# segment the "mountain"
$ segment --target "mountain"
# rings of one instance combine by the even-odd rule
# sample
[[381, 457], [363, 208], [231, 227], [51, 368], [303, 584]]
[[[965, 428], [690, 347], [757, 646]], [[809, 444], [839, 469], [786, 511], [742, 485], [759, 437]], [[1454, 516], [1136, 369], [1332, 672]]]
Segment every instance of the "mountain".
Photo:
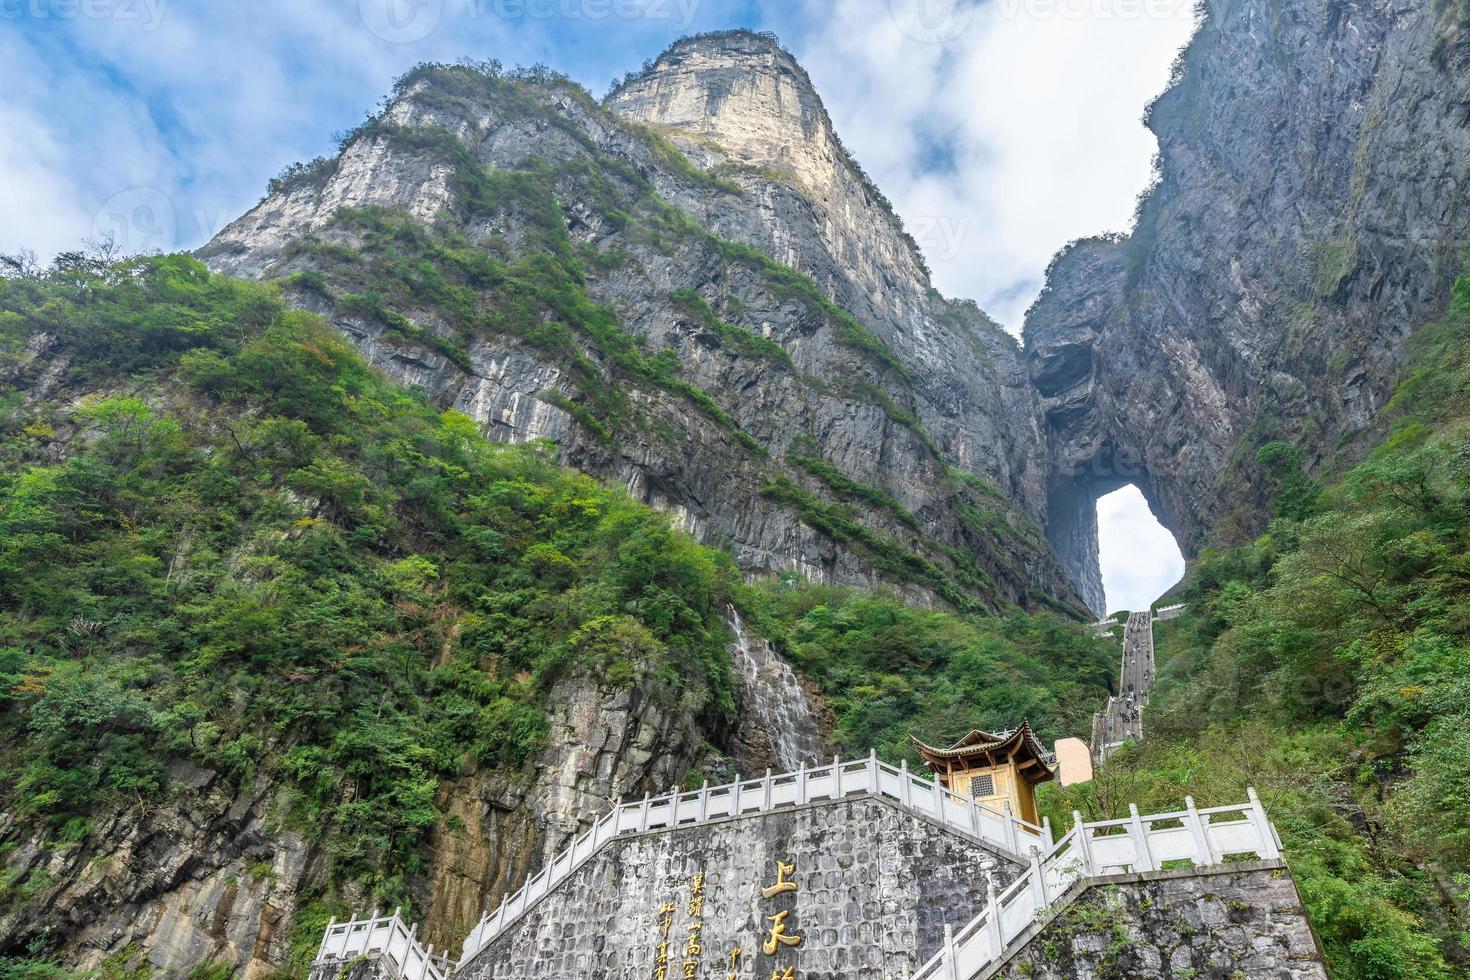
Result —
[[842, 147], [806, 74], [771, 37], [739, 32], [683, 40], [600, 103], [553, 74], [505, 74], [496, 66], [425, 66], [402, 79], [380, 113], [344, 139], [340, 155], [285, 174], [265, 199], [198, 253], [216, 271], [282, 282], [294, 302], [327, 316], [385, 372], [476, 418], [497, 439], [555, 438], [563, 462], [626, 486], [640, 499], [674, 513], [700, 540], [728, 548], [750, 573], [794, 572], [821, 582], [897, 586], [914, 599], [965, 609], [1099, 605], [1097, 589], [1083, 595], [1052, 557], [1046, 542], [1047, 473], [1037, 396], [1018, 345], [971, 304], [947, 301], [933, 290], [922, 257], [885, 200]]
[[1057, 256], [1025, 325], [1026, 351], [1053, 443], [1053, 513], [1076, 508], [1074, 521], [1048, 521], [1049, 534], [1063, 563], [1078, 576], [1094, 561], [1095, 533], [1085, 502], [1126, 482], [1136, 483], [1190, 558], [1212, 541], [1239, 541], [1263, 530], [1269, 491], [1255, 450], [1277, 438], [1298, 446], [1311, 470], [1334, 470], [1358, 458], [1399, 375], [1404, 342], [1420, 324], [1442, 315], [1468, 243], [1470, 159], [1470, 47], [1461, 6], [1372, 0], [1275, 2], [1211, 0], [1196, 37], [1178, 59], [1171, 87], [1149, 107], [1146, 122], [1159, 141], [1157, 184], [1140, 200], [1135, 231], [1127, 237], [1077, 241]]
[[[1262, 780], [1303, 858], [1293, 869], [1333, 963], [1353, 977], [1452, 976], [1462, 844], [1454, 828], [1465, 769], [1453, 726], [1462, 716], [1463, 481], [1453, 449], [1462, 416], [1405, 415], [1406, 402], [1458, 405], [1464, 304], [1441, 326], [1463, 249], [1469, 108], [1465, 10], [1376, 0], [1216, 1], [1147, 120], [1160, 141], [1160, 172], [1130, 236], [1076, 242], [1057, 256], [1018, 345], [973, 305], [940, 296], [892, 209], [843, 147], [802, 68], [771, 37], [739, 31], [684, 39], [599, 101], [558, 75], [486, 64], [416, 67], [334, 156], [291, 168], [199, 254], [110, 262], [66, 254], [48, 271], [10, 263], [0, 281], [0, 977], [299, 974], [330, 916], [400, 902], [443, 947], [611, 801], [836, 751], [905, 758], [908, 740], [1029, 721], [1048, 736], [1080, 733], [1110, 684], [1115, 650], [1076, 624], [1102, 605], [1094, 503], [1099, 494], [1134, 481], [1194, 562], [1191, 617], [1162, 639], [1158, 745], [1050, 805], [1116, 814], [1129, 798], [1229, 797]], [[1318, 565], [1338, 539], [1374, 578], [1366, 607]]]
[[441, 949], [461, 942], [480, 916], [617, 799], [792, 769], [840, 754], [902, 757], [911, 731], [937, 739], [952, 727], [1000, 728], [1019, 711], [1050, 736], [1082, 731], [1111, 674], [1111, 646], [1056, 613], [994, 617], [917, 608], [892, 597], [789, 580], [748, 584], [728, 554], [699, 544], [622, 490], [558, 465], [546, 443], [503, 445], [485, 439], [476, 421], [382, 377], [326, 320], [289, 306], [275, 288], [211, 273], [189, 256], [148, 257], [117, 263], [64, 254], [50, 270], [11, 269], [0, 281], [0, 977], [304, 975], [329, 917], [399, 905]]

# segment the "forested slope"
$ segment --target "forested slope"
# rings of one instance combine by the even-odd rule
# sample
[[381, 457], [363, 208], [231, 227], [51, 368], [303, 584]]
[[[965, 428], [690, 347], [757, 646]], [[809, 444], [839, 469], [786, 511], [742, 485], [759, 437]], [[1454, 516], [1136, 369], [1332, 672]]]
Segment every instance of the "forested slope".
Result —
[[1267, 533], [1243, 548], [1205, 552], [1191, 570], [1181, 597], [1190, 604], [1185, 617], [1157, 626], [1158, 689], [1147, 711], [1147, 740], [1117, 755], [1095, 785], [1053, 797], [1058, 810], [1119, 815], [1134, 801], [1143, 809], [1173, 807], [1188, 792], [1202, 805], [1238, 800], [1248, 784], [1257, 787], [1284, 837], [1288, 857], [1336, 977], [1370, 980], [1464, 976], [1467, 969], [1467, 891], [1470, 879], [1470, 442], [1470, 278], [1459, 279], [1448, 315], [1412, 338], [1403, 380], [1371, 437], [1380, 440], [1364, 462], [1319, 482], [1301, 474], [1297, 448], [1278, 441], [1259, 450], [1259, 461], [1275, 482], [1274, 517]]
[[581, 820], [611, 799], [730, 773], [738, 713], [727, 610], [733, 604], [828, 696], [832, 745], [843, 751], [905, 752], [911, 728], [935, 738], [967, 726], [1007, 724], [1020, 709], [1049, 734], [1078, 733], [1108, 680], [1111, 649], [1051, 614], [994, 619], [911, 608], [893, 597], [776, 579], [748, 586], [727, 554], [701, 545], [625, 493], [555, 464], [552, 446], [493, 444], [468, 417], [432, 407], [422, 392], [386, 382], [321, 318], [288, 307], [275, 287], [235, 281], [180, 255], [106, 263], [68, 254], [50, 271], [11, 267], [0, 292], [0, 976], [171, 974], [303, 969], [328, 915], [402, 903], [440, 943], [454, 942]]

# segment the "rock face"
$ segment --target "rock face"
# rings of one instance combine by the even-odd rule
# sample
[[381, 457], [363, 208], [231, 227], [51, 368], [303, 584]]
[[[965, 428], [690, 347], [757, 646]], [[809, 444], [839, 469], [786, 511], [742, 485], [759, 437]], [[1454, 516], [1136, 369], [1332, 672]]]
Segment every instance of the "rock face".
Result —
[[[987, 869], [1002, 889], [1022, 873], [1025, 867], [885, 801], [858, 798], [724, 820], [701, 826], [616, 838], [455, 974], [468, 980], [632, 976], [655, 976], [661, 906], [672, 902], [668, 975], [680, 976], [690, 955], [698, 960], [697, 976], [725, 975], [735, 947], [742, 951], [737, 972], [741, 977], [764, 976], [772, 969], [795, 965], [799, 975], [828, 978], [904, 976], [928, 959], [942, 944], [945, 924], [960, 928], [985, 901]], [[788, 935], [802, 940], [766, 956], [761, 947], [770, 930], [770, 917], [784, 911]], [[761, 890], [776, 885], [778, 861], [790, 867], [783, 880], [797, 886], [765, 897]], [[690, 926], [698, 920], [700, 952], [689, 954]], [[698, 916], [691, 915], [691, 887], [701, 875]]]
[[[5, 870], [29, 881], [30, 897], [0, 912], [0, 933], [8, 950], [23, 940], [60, 935], [77, 955], [73, 965], [82, 970], [95, 969], [107, 956], [121, 954], [130, 969], [143, 961], [163, 975], [182, 975], [198, 963], [213, 961], [232, 964], [246, 977], [271, 976], [287, 958], [298, 895], [307, 879], [318, 870], [318, 855], [296, 834], [273, 826], [268, 813], [277, 802], [274, 789], [267, 784], [236, 791], [214, 773], [180, 761], [168, 771], [179, 802], [156, 810], [140, 808], [97, 820], [77, 846], [59, 850], [37, 838], [23, 840], [6, 856]], [[7, 837], [7, 816], [0, 818], [0, 839]]]
[[[290, 954], [302, 899], [323, 877], [326, 859], [321, 847], [277, 826], [270, 814], [285, 805], [269, 783], [238, 790], [215, 773], [179, 760], [170, 769], [170, 802], [97, 820], [85, 839], [69, 849], [31, 838], [4, 852], [4, 870], [28, 881], [28, 899], [0, 910], [0, 950], [20, 949], [37, 937], [62, 937], [78, 969], [91, 969], [117, 953], [167, 975], [182, 975], [202, 962], [228, 963], [247, 977], [274, 976]], [[741, 705], [750, 708], [733, 732], [704, 732], [654, 695], [652, 682], [607, 689], [586, 678], [564, 680], [548, 697], [549, 729], [541, 756], [522, 773], [468, 771], [440, 787], [437, 803], [443, 816], [427, 849], [422, 939], [444, 948], [459, 943], [499, 897], [510, 892], [618, 799], [666, 792], [706, 757], [712, 739], [729, 744], [736, 772], [750, 777], [783, 760], [830, 757], [817, 704], [798, 687], [791, 669], [767, 646], [742, 632], [730, 650]], [[0, 813], [0, 843], [9, 843], [12, 816]], [[356, 908], [367, 908], [367, 898], [350, 892], [342, 897]], [[755, 681], [744, 677], [751, 656], [760, 664]]]
[[1192, 977], [1201, 980], [1234, 980], [1241, 977], [1280, 980], [1326, 980], [1327, 974], [1294, 883], [1283, 867], [1238, 868], [1208, 874], [1196, 869], [1119, 877], [1112, 883], [1094, 885], [1041, 929], [993, 976], [1007, 980], [1074, 980], [1085, 977], [1169, 978]]
[[1063, 563], [1082, 580], [1094, 562], [1095, 529], [1081, 502], [1128, 482], [1136, 483], [1189, 556], [1216, 534], [1228, 538], [1260, 530], [1265, 494], [1253, 465], [1255, 448], [1273, 438], [1299, 444], [1307, 461], [1321, 467], [1371, 423], [1394, 385], [1402, 342], [1415, 327], [1443, 312], [1470, 226], [1470, 78], [1466, 37], [1458, 10], [1387, 0], [1300, 0], [1284, 6], [1264, 0], [1211, 0], [1203, 26], [1179, 62], [1177, 79], [1152, 107], [1147, 122], [1159, 139], [1160, 181], [1142, 204], [1131, 238], [1076, 242], [1055, 259], [1044, 293], [1027, 316], [1025, 335], [1032, 376], [1044, 405], [1052, 447], [1050, 539]]
[[[670, 510], [701, 540], [727, 547], [751, 573], [793, 571], [822, 582], [896, 585], [914, 600], [984, 608], [1084, 602], [1045, 544], [1047, 458], [1038, 399], [1019, 347], [972, 305], [946, 301], [932, 290], [920, 255], [887, 204], [842, 148], [814, 90], [796, 62], [770, 38], [740, 32], [684, 40], [599, 105], [557, 79], [488, 77], [457, 68], [422, 72], [403, 85], [381, 118], [348, 140], [339, 158], [286, 182], [199, 253], [217, 271], [286, 281], [293, 299], [330, 317], [385, 372], [478, 419], [495, 438], [557, 440], [563, 461], [626, 485], [645, 501]], [[440, 294], [419, 289], [392, 296], [382, 253], [358, 211], [381, 208], [514, 264], [559, 248], [576, 257], [575, 288], [615, 317], [614, 329], [646, 352], [668, 352], [656, 378], [612, 338], [573, 321], [570, 342], [552, 347], [492, 316], [459, 317]], [[547, 178], [553, 230], [520, 193], [473, 196], [464, 173], [484, 166], [496, 177]], [[479, 311], [516, 308], [515, 281], [475, 283]], [[598, 400], [604, 387], [628, 391], [631, 411], [607, 412]], [[387, 315], [350, 298], [382, 290]], [[439, 255], [425, 257], [458, 286], [461, 273]], [[543, 313], [567, 323], [565, 308]]]

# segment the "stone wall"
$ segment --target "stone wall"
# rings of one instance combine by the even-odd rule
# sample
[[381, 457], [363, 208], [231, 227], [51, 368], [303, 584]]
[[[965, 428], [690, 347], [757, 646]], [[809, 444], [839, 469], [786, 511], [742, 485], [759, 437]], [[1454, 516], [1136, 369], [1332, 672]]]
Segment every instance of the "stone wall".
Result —
[[[992, 862], [998, 888], [1013, 880], [1023, 869], [977, 843], [881, 799], [860, 798], [627, 837], [613, 842], [456, 974], [464, 980], [655, 977], [662, 919], [668, 923], [668, 978], [683, 977], [690, 927], [697, 918], [701, 938], [698, 977], [766, 978], [791, 965], [802, 980], [902, 977], [937, 951], [946, 923], [960, 928], [986, 903], [985, 864]], [[801, 937], [800, 945], [780, 946], [774, 957], [760, 951], [774, 916], [785, 910], [787, 934]], [[765, 899], [760, 892], [778, 882], [778, 861], [796, 866], [785, 878], [797, 888]], [[703, 904], [699, 916], [691, 916], [691, 883], [703, 873]], [[737, 970], [731, 971], [731, 953], [740, 950]], [[659, 915], [666, 902], [675, 905], [671, 916]]]
[[361, 956], [345, 961], [322, 961], [312, 965], [311, 980], [400, 980], [400, 973], [392, 961], [378, 956]]
[[993, 976], [999, 980], [1036, 980], [1186, 978], [1205, 980], [1326, 980], [1327, 974], [1293, 881], [1281, 862], [1258, 862], [1216, 870], [1186, 869], [1097, 879], [1041, 929]]

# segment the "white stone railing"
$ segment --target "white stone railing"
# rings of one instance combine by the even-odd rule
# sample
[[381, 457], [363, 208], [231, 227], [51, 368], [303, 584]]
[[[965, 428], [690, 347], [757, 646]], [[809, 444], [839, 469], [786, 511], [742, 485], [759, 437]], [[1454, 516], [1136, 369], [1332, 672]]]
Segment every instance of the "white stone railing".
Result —
[[1186, 603], [1178, 603], [1173, 605], [1162, 607], [1154, 611], [1153, 616], [1153, 621], [1167, 621], [1176, 618], [1183, 613], [1187, 605]]
[[923, 779], [908, 770], [906, 762], [897, 768], [882, 762], [871, 752], [866, 759], [832, 764], [779, 775], [768, 773], [761, 779], [668, 794], [616, 805], [512, 895], [506, 897], [495, 911], [485, 916], [465, 941], [459, 963], [462, 967], [612, 839], [622, 834], [695, 825], [713, 820], [857, 795], [880, 795], [979, 839], [1024, 863], [1032, 852], [1050, 850], [1052, 839], [1049, 823], [1038, 826], [945, 790], [935, 778]]
[[978, 916], [955, 933], [946, 925], [944, 943], [939, 952], [913, 974], [910, 980], [971, 980], [987, 968], [1001, 963], [1013, 944], [1073, 884], [1082, 879], [1117, 873], [1157, 871], [1171, 865], [1210, 866], [1243, 859], [1279, 859], [1281, 844], [1253, 788], [1246, 804], [1197, 810], [1189, 797], [1183, 811], [1141, 817], [1131, 805], [1129, 818], [1086, 823], [1074, 812], [1074, 827], [1045, 854], [1033, 854], [1030, 870], [999, 894], [991, 887], [987, 905]]
[[398, 977], [404, 980], [444, 980], [454, 971], [454, 963], [447, 956], [434, 954], [432, 943], [426, 950], [419, 946], [416, 939], [417, 925], [406, 926], [400, 917], [401, 909], [395, 909], [392, 915], [379, 917], [375, 910], [370, 916], [360, 919], [355, 916], [348, 922], [337, 923], [334, 917], [326, 930], [315, 961], [336, 960], [349, 960], [360, 956], [379, 955], [391, 961]]

